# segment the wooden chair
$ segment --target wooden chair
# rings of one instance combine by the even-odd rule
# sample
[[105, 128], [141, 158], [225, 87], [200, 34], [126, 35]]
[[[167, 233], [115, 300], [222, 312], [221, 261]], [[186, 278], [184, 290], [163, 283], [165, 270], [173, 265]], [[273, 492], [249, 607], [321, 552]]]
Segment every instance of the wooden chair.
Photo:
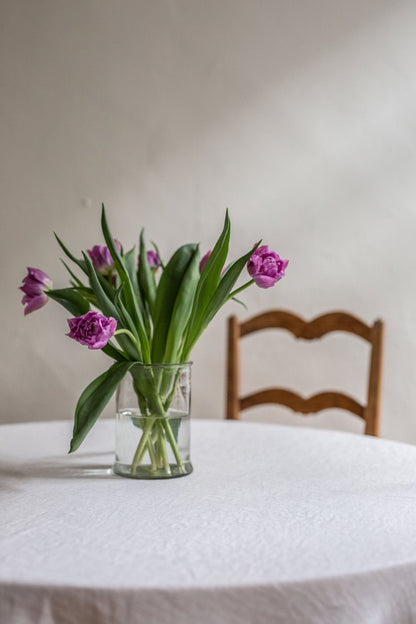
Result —
[[[270, 310], [242, 322], [235, 316], [230, 317], [228, 321], [227, 400], [227, 419], [239, 419], [242, 410], [264, 403], [272, 403], [286, 406], [294, 411], [304, 414], [315, 413], [328, 408], [337, 408], [349, 411], [365, 420], [365, 434], [378, 436], [381, 392], [382, 359], [384, 323], [378, 319], [371, 327], [349, 313], [341, 311], [327, 313], [307, 321], [290, 312], [282, 310]], [[342, 331], [357, 335], [370, 343], [371, 351], [368, 380], [367, 404], [362, 405], [353, 398], [340, 392], [328, 391], [305, 398], [289, 390], [281, 388], [269, 388], [244, 396], [240, 396], [240, 338], [249, 334], [267, 328], [281, 328], [289, 331], [297, 338], [313, 340], [335, 331]]]

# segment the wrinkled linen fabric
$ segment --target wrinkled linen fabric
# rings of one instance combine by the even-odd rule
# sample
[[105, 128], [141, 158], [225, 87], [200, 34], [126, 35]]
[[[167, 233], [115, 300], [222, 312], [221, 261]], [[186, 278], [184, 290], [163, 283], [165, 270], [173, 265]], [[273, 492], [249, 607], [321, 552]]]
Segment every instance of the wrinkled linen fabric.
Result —
[[66, 455], [73, 423], [65, 422], [7, 425], [0, 426], [0, 624], [264, 624], [408, 624], [416, 621], [416, 447], [353, 434], [249, 423], [193, 420], [191, 454], [195, 472], [185, 478], [154, 481], [135, 481], [111, 474], [114, 423], [103, 420], [96, 425], [77, 454]]

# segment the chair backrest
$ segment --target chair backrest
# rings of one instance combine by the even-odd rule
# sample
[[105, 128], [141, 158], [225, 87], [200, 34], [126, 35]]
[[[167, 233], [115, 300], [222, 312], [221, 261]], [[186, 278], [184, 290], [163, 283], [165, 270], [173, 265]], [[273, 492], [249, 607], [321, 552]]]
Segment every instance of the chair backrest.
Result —
[[[370, 326], [351, 314], [343, 311], [336, 311], [324, 314], [308, 321], [290, 312], [283, 310], [268, 310], [241, 323], [235, 315], [228, 319], [227, 398], [226, 419], [239, 419], [242, 410], [265, 403], [273, 403], [283, 405], [297, 412], [304, 414], [315, 413], [328, 408], [337, 408], [349, 411], [365, 420], [365, 434], [379, 436], [379, 430], [384, 324], [380, 319]], [[305, 398], [289, 390], [282, 388], [269, 388], [244, 396], [240, 396], [240, 338], [266, 328], [279, 328], [287, 330], [300, 339], [313, 340], [335, 331], [342, 331], [357, 335], [370, 343], [371, 347], [366, 404], [362, 405], [350, 396], [337, 391], [327, 391]]]

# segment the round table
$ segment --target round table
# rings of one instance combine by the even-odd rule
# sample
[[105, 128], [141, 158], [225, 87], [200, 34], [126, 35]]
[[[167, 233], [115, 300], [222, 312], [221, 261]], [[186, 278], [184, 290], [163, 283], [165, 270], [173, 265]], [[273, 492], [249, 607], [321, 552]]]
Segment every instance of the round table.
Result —
[[76, 454], [66, 455], [73, 423], [59, 422], [2, 425], [0, 429], [0, 622], [6, 624], [270, 624], [367, 624], [402, 624], [416, 621], [416, 447], [354, 434], [266, 424], [193, 419], [192, 426], [192, 475], [172, 480], [138, 481], [111, 474], [114, 422], [103, 420], [96, 425]]

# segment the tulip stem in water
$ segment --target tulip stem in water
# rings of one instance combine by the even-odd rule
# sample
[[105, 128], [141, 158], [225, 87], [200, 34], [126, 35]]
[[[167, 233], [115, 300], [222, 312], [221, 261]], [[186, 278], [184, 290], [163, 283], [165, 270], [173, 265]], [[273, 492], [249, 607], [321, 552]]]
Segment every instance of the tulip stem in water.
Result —
[[146, 449], [148, 438], [151, 433], [153, 425], [156, 419], [155, 417], [150, 417], [146, 425], [137, 448], [133, 460], [131, 470], [133, 476], [136, 471], [137, 467], [141, 460], [143, 456]]
[[164, 420], [163, 424], [165, 428], [167, 436], [173, 452], [178, 465], [182, 472], [183, 468], [183, 465], [181, 456], [177, 447], [176, 441], [175, 439], [168, 419]]
[[171, 475], [171, 468], [168, 455], [167, 446], [167, 441], [171, 448], [180, 472], [183, 472], [183, 464], [177, 444], [168, 419], [167, 417], [149, 417], [141, 421], [147, 420], [147, 422], [143, 427], [143, 432], [132, 461], [131, 470], [131, 475], [135, 476], [138, 468], [147, 450], [151, 463], [151, 470], [163, 469], [167, 475]]

